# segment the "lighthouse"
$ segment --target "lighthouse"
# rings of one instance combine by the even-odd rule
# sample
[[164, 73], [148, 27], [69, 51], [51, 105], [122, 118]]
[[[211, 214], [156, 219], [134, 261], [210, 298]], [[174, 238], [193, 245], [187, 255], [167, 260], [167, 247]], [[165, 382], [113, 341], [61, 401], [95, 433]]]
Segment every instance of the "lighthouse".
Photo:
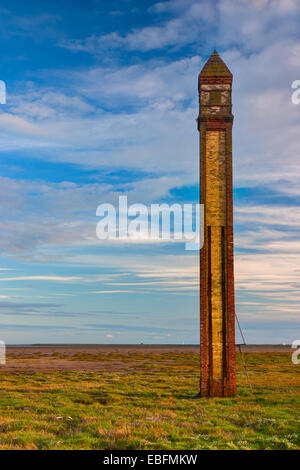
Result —
[[214, 51], [200, 72], [198, 80], [199, 106], [198, 129], [200, 133], [200, 203], [204, 205], [204, 244], [200, 251], [200, 356], [201, 360], [200, 373], [200, 395], [204, 397], [225, 396], [234, 396], [236, 392], [235, 351], [235, 315], [234, 292], [233, 213], [232, 182], [232, 129], [233, 121], [231, 96], [232, 92], [232, 74], [217, 52]]

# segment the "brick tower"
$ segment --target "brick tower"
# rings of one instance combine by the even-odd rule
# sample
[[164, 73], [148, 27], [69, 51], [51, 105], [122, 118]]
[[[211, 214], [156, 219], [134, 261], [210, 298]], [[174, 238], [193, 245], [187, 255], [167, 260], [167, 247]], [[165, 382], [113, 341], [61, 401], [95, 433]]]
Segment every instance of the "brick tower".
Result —
[[200, 201], [204, 206], [204, 244], [200, 254], [200, 307], [201, 343], [200, 349], [201, 359], [201, 373], [200, 396], [233, 396], [236, 392], [235, 359], [235, 320], [233, 254], [233, 212], [232, 189], [232, 127], [233, 121], [231, 97], [232, 85], [232, 74], [215, 50], [199, 74], [198, 86], [199, 94], [199, 106], [198, 129], [200, 133]]

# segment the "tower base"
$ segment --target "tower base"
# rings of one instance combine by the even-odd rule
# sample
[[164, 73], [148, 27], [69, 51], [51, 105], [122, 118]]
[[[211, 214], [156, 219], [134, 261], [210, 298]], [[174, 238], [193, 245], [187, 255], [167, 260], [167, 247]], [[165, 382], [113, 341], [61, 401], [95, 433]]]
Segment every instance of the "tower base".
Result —
[[236, 395], [236, 387], [235, 383], [230, 383], [224, 384], [223, 381], [213, 380], [209, 384], [205, 384], [201, 382], [200, 387], [200, 391], [199, 396], [202, 397], [232, 397]]

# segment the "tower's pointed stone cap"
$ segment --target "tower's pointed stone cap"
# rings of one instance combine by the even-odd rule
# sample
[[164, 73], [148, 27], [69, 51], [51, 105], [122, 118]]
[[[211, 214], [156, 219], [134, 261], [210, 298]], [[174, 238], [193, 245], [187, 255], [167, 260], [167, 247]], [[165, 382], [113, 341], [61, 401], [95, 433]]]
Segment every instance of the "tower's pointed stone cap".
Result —
[[232, 77], [232, 74], [228, 68], [219, 55], [215, 49], [214, 51], [202, 69], [198, 77]]

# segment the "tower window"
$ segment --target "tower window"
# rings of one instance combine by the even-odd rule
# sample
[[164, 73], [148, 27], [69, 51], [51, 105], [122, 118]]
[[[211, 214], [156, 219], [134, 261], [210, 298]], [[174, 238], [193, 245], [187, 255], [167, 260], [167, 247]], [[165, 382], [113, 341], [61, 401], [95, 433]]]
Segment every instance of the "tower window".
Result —
[[209, 97], [209, 104], [212, 105], [221, 105], [221, 92], [219, 91], [211, 91]]

